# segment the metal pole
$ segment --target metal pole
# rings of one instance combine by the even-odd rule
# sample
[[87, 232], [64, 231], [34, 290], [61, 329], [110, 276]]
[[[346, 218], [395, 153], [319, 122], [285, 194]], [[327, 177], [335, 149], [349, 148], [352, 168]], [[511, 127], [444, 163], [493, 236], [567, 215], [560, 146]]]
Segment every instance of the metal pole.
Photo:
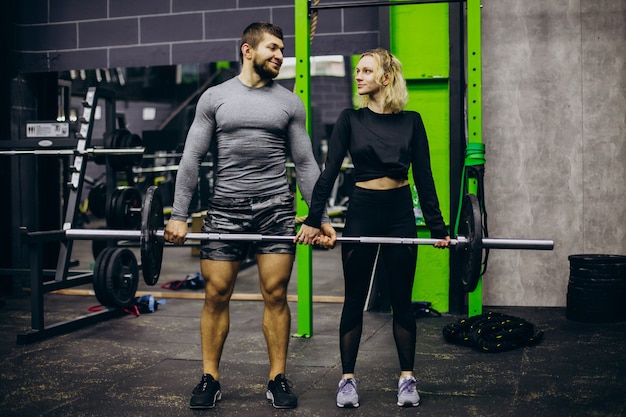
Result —
[[[309, 0], [295, 0], [295, 14], [294, 18], [295, 24], [295, 44], [296, 66], [295, 92], [303, 102], [306, 113], [306, 127], [310, 137], [311, 135], [311, 103], [310, 80], [310, 48], [311, 24], [309, 12]], [[313, 336], [312, 287], [312, 252], [310, 247], [306, 247], [299, 245], [296, 252], [297, 284], [298, 301], [297, 306], [297, 330], [295, 337], [309, 337]], [[308, 214], [308, 207], [301, 195], [298, 186], [297, 191], [296, 210], [298, 217]]]
[[73, 155], [83, 156], [84, 155], [126, 155], [143, 154], [146, 148], [140, 147], [136, 148], [119, 148], [115, 149], [93, 148], [88, 148], [83, 150], [73, 149], [43, 149], [21, 150], [0, 151], [0, 155], [11, 156], [29, 155], [48, 156]]
[[[482, 143], [482, 83], [481, 70], [482, 66], [481, 55], [481, 7], [480, 0], [467, 0], [467, 60], [468, 72], [467, 76], [468, 80], [467, 98], [468, 128], [468, 142], [477, 143]], [[468, 316], [474, 316], [482, 314], [482, 279], [479, 279], [478, 283], [474, 291], [468, 294]], [[476, 194], [477, 188], [477, 182], [476, 178], [468, 179], [468, 192]]]
[[375, 7], [387, 6], [406, 5], [426, 4], [437, 3], [447, 3], [464, 2], [464, 0], [400, 0], [396, 1], [376, 1], [354, 2], [332, 3], [322, 5], [312, 6], [311, 5], [310, 10], [316, 10], [346, 8]]

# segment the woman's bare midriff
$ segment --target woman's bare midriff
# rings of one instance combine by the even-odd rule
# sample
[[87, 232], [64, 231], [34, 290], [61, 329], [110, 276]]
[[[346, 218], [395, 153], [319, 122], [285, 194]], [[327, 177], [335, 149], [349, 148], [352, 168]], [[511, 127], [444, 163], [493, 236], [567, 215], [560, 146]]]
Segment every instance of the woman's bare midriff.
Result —
[[355, 186], [366, 189], [375, 190], [388, 190], [402, 187], [408, 185], [408, 180], [402, 179], [395, 179], [388, 177], [382, 177], [366, 181], [356, 182]]

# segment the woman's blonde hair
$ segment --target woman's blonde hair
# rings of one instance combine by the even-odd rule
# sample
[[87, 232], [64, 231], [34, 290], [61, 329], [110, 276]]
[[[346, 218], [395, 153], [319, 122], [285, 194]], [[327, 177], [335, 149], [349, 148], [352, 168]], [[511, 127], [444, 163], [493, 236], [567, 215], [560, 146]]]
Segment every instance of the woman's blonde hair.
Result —
[[[402, 66], [401, 62], [384, 48], [377, 48], [365, 52], [361, 54], [360, 59], [366, 56], [371, 56], [377, 64], [375, 71], [375, 79], [378, 85], [380, 85], [384, 108], [392, 113], [397, 113], [403, 110], [408, 100], [408, 93], [405, 79], [403, 75]], [[364, 108], [368, 106], [370, 99], [368, 94], [358, 96], [358, 101], [359, 107]], [[387, 76], [389, 82], [385, 87], [384, 82]]]

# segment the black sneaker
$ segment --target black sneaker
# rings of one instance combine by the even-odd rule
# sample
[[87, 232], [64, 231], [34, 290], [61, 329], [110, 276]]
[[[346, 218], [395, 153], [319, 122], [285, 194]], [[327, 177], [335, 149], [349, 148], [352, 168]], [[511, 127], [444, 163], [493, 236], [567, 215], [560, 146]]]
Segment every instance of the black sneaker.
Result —
[[291, 391], [291, 384], [289, 380], [287, 380], [283, 374], [278, 374], [275, 379], [268, 382], [268, 389], [266, 393], [266, 397], [273, 407], [279, 409], [292, 409], [297, 407], [297, 398]]
[[216, 402], [220, 400], [222, 396], [219, 382], [214, 380], [211, 374], [203, 374], [201, 382], [194, 388], [190, 402], [190, 409], [209, 409], [215, 407]]

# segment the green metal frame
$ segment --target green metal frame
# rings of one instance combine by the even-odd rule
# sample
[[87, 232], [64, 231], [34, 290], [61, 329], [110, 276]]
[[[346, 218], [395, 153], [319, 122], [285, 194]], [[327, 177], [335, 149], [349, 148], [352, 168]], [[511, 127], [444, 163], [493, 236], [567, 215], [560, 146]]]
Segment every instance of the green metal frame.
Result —
[[[310, 122], [311, 118], [310, 75], [310, 25], [308, 0], [295, 0], [295, 43], [296, 65], [296, 76], [295, 81], [296, 93], [304, 103], [306, 114], [306, 127], [310, 137], [312, 134]], [[313, 333], [312, 312], [312, 248], [307, 245], [297, 245], [296, 254], [297, 280], [297, 332], [294, 337], [311, 337]], [[305, 216], [308, 212], [308, 207], [297, 188], [296, 216]]]
[[[482, 144], [482, 87], [481, 64], [481, 7], [480, 0], [467, 0], [467, 68], [468, 72], [467, 76], [468, 80], [467, 102], [468, 126], [468, 144], [473, 143]], [[475, 290], [468, 294], [468, 316], [474, 316], [482, 313], [482, 279], [480, 279]], [[476, 178], [467, 178], [467, 193], [476, 194], [478, 185]]]

